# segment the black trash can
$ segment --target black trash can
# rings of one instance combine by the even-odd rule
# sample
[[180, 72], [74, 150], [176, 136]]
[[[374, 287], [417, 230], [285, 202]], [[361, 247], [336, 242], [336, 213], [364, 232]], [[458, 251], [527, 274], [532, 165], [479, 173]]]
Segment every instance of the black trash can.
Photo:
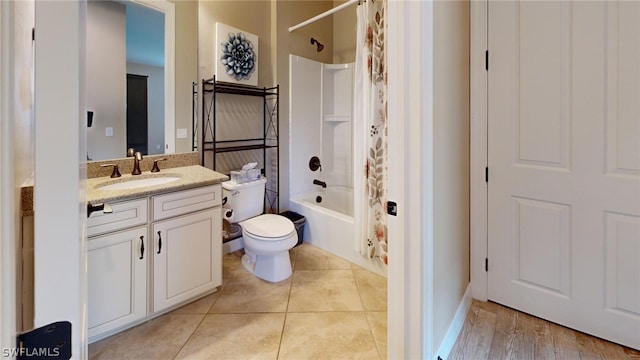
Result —
[[306, 222], [306, 218], [302, 215], [292, 211], [285, 211], [279, 214], [284, 216], [293, 222], [298, 236], [298, 242], [294, 247], [299, 245], [303, 242], [304, 226]]

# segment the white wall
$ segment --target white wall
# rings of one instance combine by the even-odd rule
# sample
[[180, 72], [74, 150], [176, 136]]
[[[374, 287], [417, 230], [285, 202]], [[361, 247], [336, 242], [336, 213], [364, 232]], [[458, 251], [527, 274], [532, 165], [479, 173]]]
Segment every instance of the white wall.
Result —
[[[3, 35], [0, 39], [0, 74], [1, 95], [0, 99], [2, 126], [0, 133], [1, 174], [0, 183], [0, 227], [1, 231], [0, 260], [2, 277], [0, 281], [2, 297], [0, 301], [0, 344], [4, 347], [14, 347], [16, 327], [22, 329], [20, 314], [22, 305], [20, 293], [16, 291], [16, 278], [21, 279], [20, 267], [21, 241], [21, 209], [20, 186], [33, 175], [34, 157], [33, 88], [33, 45], [31, 33], [34, 23], [35, 9], [33, 0], [21, 2], [3, 2], [0, 6], [0, 31]], [[32, 324], [27, 324], [26, 328], [31, 328]]]
[[33, 175], [34, 163], [34, 130], [33, 107], [33, 54], [32, 29], [34, 25], [35, 5], [30, 1], [23, 1], [14, 3], [14, 10], [12, 15], [14, 20], [13, 67], [13, 82], [15, 89], [13, 93], [14, 120], [15, 162], [15, 180], [18, 187]]
[[452, 321], [469, 283], [469, 85], [469, 2], [461, 1], [436, 1], [434, 5], [434, 101], [433, 116], [434, 162], [433, 166], [434, 184], [434, 262], [433, 266], [434, 282], [434, 300], [433, 338], [436, 349], [442, 341]]
[[[15, 241], [18, 264], [18, 280], [23, 278], [21, 262], [22, 254], [22, 242], [20, 186], [33, 177], [34, 165], [34, 130], [33, 107], [33, 46], [31, 30], [34, 26], [35, 6], [30, 0], [23, 2], [13, 2], [10, 12], [13, 19], [11, 51], [11, 65], [12, 71], [8, 74], [11, 84], [11, 114], [12, 128], [13, 140], [13, 150], [8, 155], [13, 157], [10, 173], [13, 177], [14, 182], [11, 189], [14, 200], [11, 208], [15, 210], [13, 219], [15, 226]], [[17, 314], [22, 314], [23, 302], [31, 301], [22, 297], [22, 289], [19, 285], [17, 295]], [[30, 329], [34, 325], [30, 322], [23, 324], [22, 317], [18, 315], [17, 322], [19, 329]], [[33, 244], [28, 244], [24, 250], [25, 254], [32, 258]], [[31, 264], [33, 259], [29, 258], [26, 265]], [[32, 308], [31, 303], [26, 308]]]
[[175, 129], [186, 129], [188, 134], [187, 138], [175, 138], [175, 153], [192, 152], [192, 83], [198, 81], [198, 1], [169, 0], [175, 4]]
[[36, 39], [35, 64], [35, 165], [34, 200], [35, 224], [35, 326], [40, 327], [56, 321], [70, 321], [72, 326], [72, 352], [75, 359], [86, 358], [86, 325], [85, 321], [86, 287], [86, 251], [85, 247], [86, 211], [86, 170], [80, 166], [86, 150], [85, 128], [86, 114], [84, 99], [85, 41], [84, 14], [86, 10], [85, 2], [65, 1], [37, 1], [35, 8], [35, 35]]
[[[356, 23], [356, 6], [350, 6], [338, 12], [333, 14], [333, 63], [347, 63], [355, 61], [356, 53]], [[333, 0], [333, 7], [343, 4], [347, 0]]]
[[13, 346], [16, 326], [16, 297], [9, 295], [16, 292], [15, 282], [16, 278], [15, 248], [14, 238], [17, 225], [15, 214], [17, 204], [14, 191], [15, 185], [13, 178], [10, 174], [13, 169], [13, 134], [9, 131], [14, 123], [11, 119], [11, 101], [8, 89], [12, 90], [10, 78], [13, 71], [10, 60], [12, 49], [9, 42], [5, 39], [5, 35], [13, 25], [11, 4], [3, 1], [0, 5], [0, 103], [0, 116], [3, 121], [3, 126], [0, 126], [0, 270], [0, 321], [0, 346], [5, 347]]
[[126, 63], [127, 74], [132, 74], [148, 76], [147, 80], [148, 128], [148, 155], [159, 154], [163, 154], [165, 143], [164, 118], [164, 68], [154, 66], [132, 63]]
[[[87, 1], [87, 25], [86, 34], [87, 52], [86, 56], [87, 68], [87, 110], [94, 111], [93, 126], [87, 129], [88, 154], [91, 159], [107, 159], [120, 158], [126, 156], [126, 75], [126, 44], [123, 40], [126, 36], [125, 5], [114, 1]], [[108, 126], [113, 128], [113, 137], [105, 137], [105, 130]]]

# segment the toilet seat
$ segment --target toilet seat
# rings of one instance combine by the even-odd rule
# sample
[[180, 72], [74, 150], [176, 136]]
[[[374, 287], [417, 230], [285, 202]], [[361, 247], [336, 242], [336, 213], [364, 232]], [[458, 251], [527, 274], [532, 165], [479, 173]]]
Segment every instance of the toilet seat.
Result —
[[267, 241], [278, 241], [288, 238], [295, 232], [295, 228], [293, 222], [284, 216], [273, 214], [263, 214], [247, 220], [241, 223], [244, 232], [256, 240]]

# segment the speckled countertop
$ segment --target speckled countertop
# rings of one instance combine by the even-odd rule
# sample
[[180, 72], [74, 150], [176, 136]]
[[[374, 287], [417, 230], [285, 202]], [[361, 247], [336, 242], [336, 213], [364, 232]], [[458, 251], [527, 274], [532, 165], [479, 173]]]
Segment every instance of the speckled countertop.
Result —
[[[213, 184], [229, 179], [226, 175], [207, 169], [198, 165], [198, 152], [146, 156], [140, 163], [142, 174], [136, 176], [136, 180], [152, 176], [167, 176], [171, 174], [182, 178], [170, 183], [129, 190], [112, 191], [97, 190], [94, 186], [104, 183], [122, 181], [133, 176], [129, 174], [133, 166], [133, 160], [129, 158], [115, 159], [99, 161], [91, 161], [86, 164], [87, 178], [87, 200], [94, 204], [106, 201], [113, 201], [127, 198], [143, 196], [155, 193], [168, 192]], [[34, 180], [32, 176], [21, 187], [22, 216], [30, 216], [34, 214], [33, 207]], [[99, 166], [106, 163], [114, 163], [119, 165], [122, 177], [115, 179], [108, 178], [113, 168], [109, 167], [105, 168]], [[167, 158], [164, 162], [160, 163], [161, 173], [152, 173], [148, 172], [152, 167], [153, 161], [162, 158]]]
[[[170, 168], [157, 173], [145, 172], [139, 175], [123, 174], [120, 178], [100, 177], [87, 179], [87, 201], [93, 204], [96, 204], [152, 195], [153, 194], [169, 192], [216, 184], [229, 178], [225, 175], [198, 165]], [[168, 183], [131, 189], [115, 190], [100, 190], [99, 187], [105, 185], [130, 180], [136, 180], [159, 176], [172, 177], [179, 177], [179, 179]]]
[[32, 175], [28, 180], [23, 183], [21, 187], [21, 204], [22, 216], [33, 216], [33, 202], [34, 190], [33, 192], [34, 179]]

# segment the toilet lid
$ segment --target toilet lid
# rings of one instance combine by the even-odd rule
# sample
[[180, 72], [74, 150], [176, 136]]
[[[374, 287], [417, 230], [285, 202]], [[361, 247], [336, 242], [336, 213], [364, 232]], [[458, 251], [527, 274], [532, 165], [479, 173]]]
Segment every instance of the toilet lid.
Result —
[[264, 214], [245, 221], [241, 224], [243, 230], [252, 235], [263, 238], [281, 238], [290, 234], [295, 230], [293, 222], [284, 216], [273, 214]]

